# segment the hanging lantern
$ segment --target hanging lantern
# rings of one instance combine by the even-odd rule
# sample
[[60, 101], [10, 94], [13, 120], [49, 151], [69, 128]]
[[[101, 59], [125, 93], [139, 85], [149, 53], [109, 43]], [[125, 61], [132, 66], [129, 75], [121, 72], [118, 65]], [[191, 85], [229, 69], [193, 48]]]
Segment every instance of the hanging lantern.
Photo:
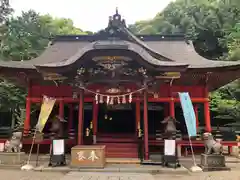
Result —
[[124, 95], [122, 98], [122, 103], [125, 104], [126, 102], [126, 97]]
[[90, 125], [90, 129], [93, 129], [93, 122], [91, 120]]
[[114, 98], [112, 96], [110, 99], [110, 103], [108, 104], [113, 105], [114, 103]]
[[98, 103], [98, 94], [95, 95], [95, 101], [97, 105]]
[[121, 102], [120, 101], [120, 97], [118, 95], [117, 99], [117, 103], [120, 104]]
[[100, 94], [99, 103], [103, 104], [101, 103], [104, 103], [103, 96], [101, 95]]
[[133, 102], [132, 101], [132, 92], [129, 96], [129, 103]]
[[109, 104], [110, 97], [108, 95], [107, 98], [106, 103]]

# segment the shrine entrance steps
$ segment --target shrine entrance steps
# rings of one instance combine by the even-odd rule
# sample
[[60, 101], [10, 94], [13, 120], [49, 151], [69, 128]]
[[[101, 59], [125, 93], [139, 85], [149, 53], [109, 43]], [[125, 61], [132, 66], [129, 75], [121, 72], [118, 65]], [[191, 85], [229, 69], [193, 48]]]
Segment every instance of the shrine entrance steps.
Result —
[[100, 145], [105, 145], [106, 147], [106, 157], [109, 158], [138, 158], [138, 144], [136, 139], [134, 135], [117, 135], [114, 134], [110, 135], [102, 135], [97, 137], [97, 144]]

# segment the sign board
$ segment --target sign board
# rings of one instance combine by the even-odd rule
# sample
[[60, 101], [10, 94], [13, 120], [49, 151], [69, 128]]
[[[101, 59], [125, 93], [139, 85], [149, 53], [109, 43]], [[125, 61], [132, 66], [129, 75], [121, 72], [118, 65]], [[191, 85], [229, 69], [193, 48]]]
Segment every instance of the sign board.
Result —
[[60, 140], [53, 140], [53, 155], [64, 155], [65, 151], [64, 144], [64, 140], [62, 139], [58, 139]]
[[73, 147], [71, 150], [71, 167], [82, 168], [104, 168], [105, 164], [105, 146], [95, 145], [80, 145]]
[[63, 139], [54, 139], [56, 140], [52, 140], [52, 145], [50, 157], [49, 166], [59, 166], [66, 165], [65, 150], [65, 140]]
[[176, 152], [176, 140], [164, 140], [164, 155], [167, 156], [175, 156]]

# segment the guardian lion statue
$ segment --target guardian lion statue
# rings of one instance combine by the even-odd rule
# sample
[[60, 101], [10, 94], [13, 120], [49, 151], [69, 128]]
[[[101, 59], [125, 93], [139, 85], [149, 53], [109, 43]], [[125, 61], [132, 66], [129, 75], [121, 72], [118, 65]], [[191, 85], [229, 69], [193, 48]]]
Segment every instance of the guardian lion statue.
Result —
[[21, 152], [22, 146], [22, 141], [21, 143], [22, 137], [22, 132], [13, 132], [12, 137], [11, 137], [9, 141], [8, 139], [5, 143], [4, 150], [6, 152]]
[[220, 142], [219, 142], [215, 140], [214, 139], [212, 134], [210, 133], [204, 133], [203, 136], [205, 147], [205, 154], [216, 154], [221, 155], [223, 152], [223, 148]]

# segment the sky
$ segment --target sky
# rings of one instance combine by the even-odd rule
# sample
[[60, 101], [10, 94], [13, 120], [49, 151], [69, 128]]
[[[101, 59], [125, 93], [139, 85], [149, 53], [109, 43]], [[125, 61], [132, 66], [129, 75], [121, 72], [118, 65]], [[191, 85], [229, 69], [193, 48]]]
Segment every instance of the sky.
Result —
[[119, 12], [126, 21], [127, 24], [132, 24], [137, 21], [142, 20], [147, 20], [152, 18], [159, 12], [165, 8], [172, 0], [10, 0], [11, 5], [15, 11], [15, 15], [20, 15], [22, 11], [26, 11], [32, 9], [41, 14], [49, 14], [54, 17], [60, 17], [69, 18], [73, 20], [75, 26], [85, 31], [91, 31], [95, 32], [106, 27], [107, 25], [109, 16], [113, 15], [117, 6], [119, 11]]

